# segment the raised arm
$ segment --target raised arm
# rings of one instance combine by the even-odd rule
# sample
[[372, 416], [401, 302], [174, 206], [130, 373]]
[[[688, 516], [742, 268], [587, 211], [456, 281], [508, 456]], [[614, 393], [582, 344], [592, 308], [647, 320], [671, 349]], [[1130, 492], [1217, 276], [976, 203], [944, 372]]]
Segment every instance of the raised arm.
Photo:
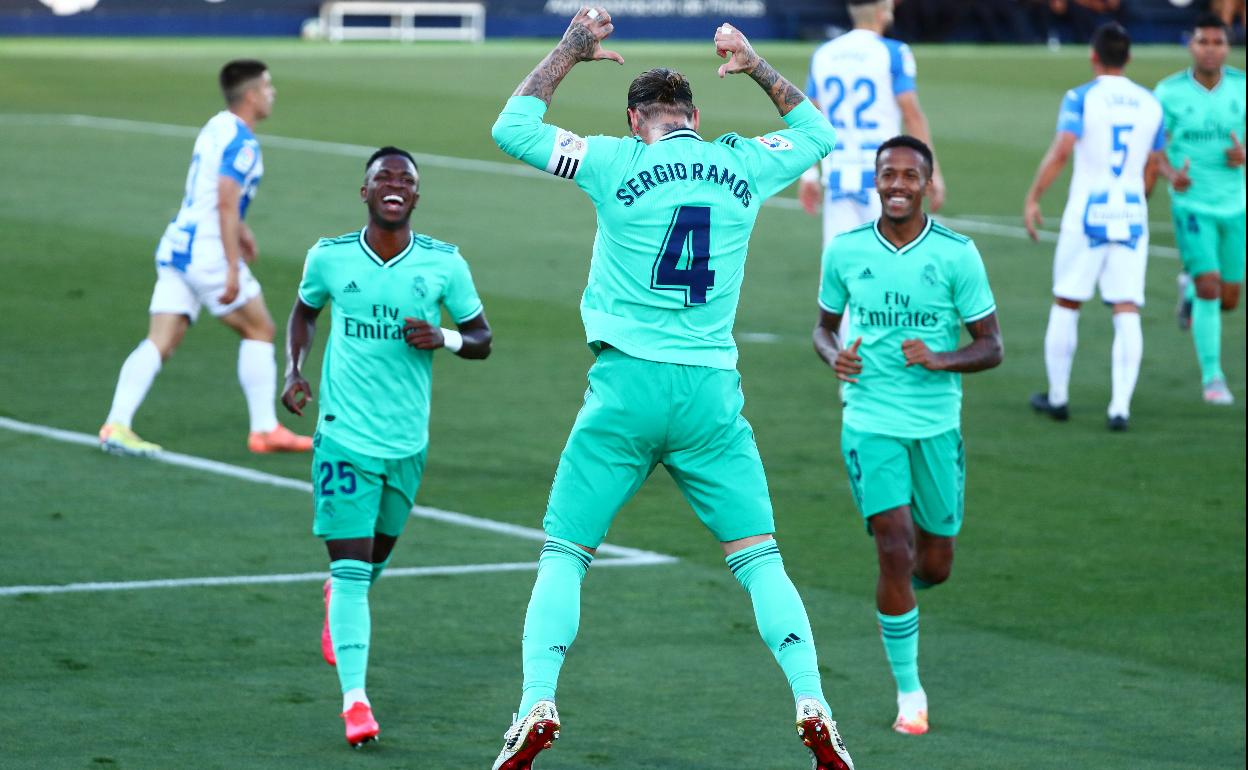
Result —
[[559, 43], [516, 88], [512, 96], [535, 96], [549, 105], [555, 90], [575, 64], [584, 61], [611, 60], [623, 65], [624, 60], [618, 53], [603, 49], [601, 42], [614, 31], [610, 15], [602, 8], [582, 8], [574, 17]]
[[718, 28], [715, 35], [716, 53], [722, 58], [728, 57], [728, 61], [719, 68], [718, 73], [720, 77], [741, 72], [748, 74], [768, 95], [782, 117], [807, 99], [803, 92], [781, 75], [755, 51], [745, 35], [731, 25], [725, 23]]
[[287, 362], [282, 402], [290, 412], [302, 416], [302, 411], [307, 402], [312, 400], [313, 395], [309, 382], [301, 375], [301, 368], [310, 350], [315, 332], [315, 323], [322, 309], [312, 307], [297, 298], [292, 308], [287, 327], [287, 340], [286, 344]]

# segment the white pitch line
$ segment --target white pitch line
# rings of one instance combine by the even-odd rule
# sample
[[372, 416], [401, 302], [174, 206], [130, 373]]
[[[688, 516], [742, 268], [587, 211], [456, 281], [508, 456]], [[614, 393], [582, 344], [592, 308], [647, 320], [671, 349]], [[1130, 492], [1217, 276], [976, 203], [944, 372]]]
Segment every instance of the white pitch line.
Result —
[[[35, 594], [53, 594], [203, 587], [280, 584], [306, 582], [321, 583], [331, 575], [327, 572], [227, 576], [129, 581], [85, 582], [60, 585], [21, 585], [0, 587], [0, 597]], [[384, 573], [388, 577], [431, 576], [481, 574], [536, 570], [538, 562], [506, 562], [500, 563], [390, 568]], [[656, 555], [650, 556], [605, 559], [595, 561], [595, 567], [649, 566], [674, 562], [675, 558]]]
[[[183, 138], [195, 138], [201, 129], [188, 126], [85, 115], [65, 114], [30, 114], [8, 113], [0, 115], [0, 124], [21, 125], [58, 125]], [[519, 163], [500, 162], [423, 153], [413, 153], [419, 164], [426, 166], [556, 181], [560, 178]], [[366, 158], [375, 150], [372, 146], [260, 134], [264, 146], [354, 157]], [[983, 221], [975, 218], [942, 216], [937, 219], [952, 228], [974, 234], [993, 235], [1026, 240], [1029, 236], [1024, 227]], [[790, 210], [801, 210], [801, 204], [796, 199], [773, 197], [763, 205]], [[1173, 259], [1179, 259], [1179, 251], [1174, 248], [1149, 244], [1150, 255]], [[1057, 242], [1058, 232], [1044, 230], [1039, 232], [1040, 241]]]
[[[1030, 239], [1029, 235], [1025, 227], [985, 221], [972, 217], [955, 217], [935, 215], [936, 220], [952, 229], [975, 234], [1000, 236], [1018, 239]], [[1171, 259], [1178, 259], [1180, 255], [1177, 249], [1169, 247], [1149, 244], [1149, 255]], [[770, 198], [764, 204], [791, 210], [801, 210], [802, 206], [799, 201], [789, 198]], [[1054, 243], [1058, 240], [1059, 232], [1041, 229], [1037, 234], [1041, 241]]]
[[[28, 593], [59, 593], [71, 591], [108, 590], [271, 582], [278, 583], [325, 579], [328, 573], [301, 573], [303, 574], [190, 578], [179, 580], [136, 581], [74, 584], [58, 586], [18, 586], [0, 587], [0, 596]], [[312, 484], [307, 481], [281, 476], [204, 458], [162, 450], [150, 460], [261, 484], [312, 493]], [[546, 535], [542, 530], [425, 506], [414, 506], [412, 516], [534, 541], [545, 541]], [[643, 566], [676, 563], [675, 557], [644, 550], [604, 543], [597, 549], [598, 565]], [[0, 428], [68, 443], [94, 447], [98, 446], [98, 437], [0, 417]], [[506, 571], [537, 568], [535, 562], [523, 564], [482, 565], [400, 568], [388, 570], [391, 575], [427, 575]]]
[[[0, 114], [0, 124], [23, 125], [55, 125], [116, 131], [149, 135], [195, 139], [201, 129], [182, 125], [74, 114], [10, 114]], [[555, 181], [561, 179], [523, 164], [473, 159], [413, 152], [419, 165], [495, 174], [545, 179]], [[265, 147], [303, 151], [367, 159], [377, 148], [372, 146], [288, 137], [260, 133], [259, 138]]]

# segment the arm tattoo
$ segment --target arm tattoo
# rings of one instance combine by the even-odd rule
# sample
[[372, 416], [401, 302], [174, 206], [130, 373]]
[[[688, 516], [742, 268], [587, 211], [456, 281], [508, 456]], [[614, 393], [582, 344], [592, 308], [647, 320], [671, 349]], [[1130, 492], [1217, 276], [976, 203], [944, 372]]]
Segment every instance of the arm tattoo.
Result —
[[768, 63], [760, 57], [754, 66], [749, 72], [750, 76], [767, 92], [782, 116], [786, 114], [799, 105], [806, 99], [804, 94], [785, 78], [781, 75]]
[[562, 80], [577, 62], [591, 60], [598, 41], [586, 27], [578, 24], [570, 27], [560, 42], [518, 86], [512, 96], [535, 96], [550, 104], [555, 90]]

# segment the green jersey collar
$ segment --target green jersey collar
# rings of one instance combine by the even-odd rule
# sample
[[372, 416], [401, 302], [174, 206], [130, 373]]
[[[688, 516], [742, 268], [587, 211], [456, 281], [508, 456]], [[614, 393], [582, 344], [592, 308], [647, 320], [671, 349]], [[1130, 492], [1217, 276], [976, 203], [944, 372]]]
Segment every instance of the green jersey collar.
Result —
[[413, 251], [415, 244], [415, 236], [414, 232], [409, 235], [409, 243], [403, 251], [388, 260], [384, 260], [377, 255], [369, 246], [365, 237], [366, 227], [359, 231], [358, 241], [361, 248], [372, 261], [379, 266], [385, 268], [391, 267], [405, 258]]
[[918, 244], [922, 242], [931, 230], [933, 225], [933, 221], [931, 217], [925, 214], [925, 225], [918, 235], [911, 241], [900, 247], [893, 245], [881, 232], [879, 228], [880, 219], [877, 219], [873, 225], [873, 230], [877, 238], [882, 245], [891, 252], [898, 254], [903, 254], [915, 248]]
[[1189, 80], [1193, 86], [1203, 93], [1210, 94], [1214, 93], [1221, 88], [1226, 79], [1226, 68], [1224, 65], [1220, 70], [1220, 76], [1218, 81], [1213, 88], [1207, 88], [1196, 78], [1192, 67], [1187, 68], [1186, 72]]

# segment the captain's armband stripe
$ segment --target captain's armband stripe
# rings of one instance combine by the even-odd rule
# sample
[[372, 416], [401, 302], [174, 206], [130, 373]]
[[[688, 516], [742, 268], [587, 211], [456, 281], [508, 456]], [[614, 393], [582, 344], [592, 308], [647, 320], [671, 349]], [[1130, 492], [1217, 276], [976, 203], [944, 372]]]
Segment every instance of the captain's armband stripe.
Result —
[[587, 144], [585, 139], [569, 131], [559, 130], [556, 134], [554, 148], [545, 169], [548, 173], [567, 179], [574, 179], [586, 154]]

